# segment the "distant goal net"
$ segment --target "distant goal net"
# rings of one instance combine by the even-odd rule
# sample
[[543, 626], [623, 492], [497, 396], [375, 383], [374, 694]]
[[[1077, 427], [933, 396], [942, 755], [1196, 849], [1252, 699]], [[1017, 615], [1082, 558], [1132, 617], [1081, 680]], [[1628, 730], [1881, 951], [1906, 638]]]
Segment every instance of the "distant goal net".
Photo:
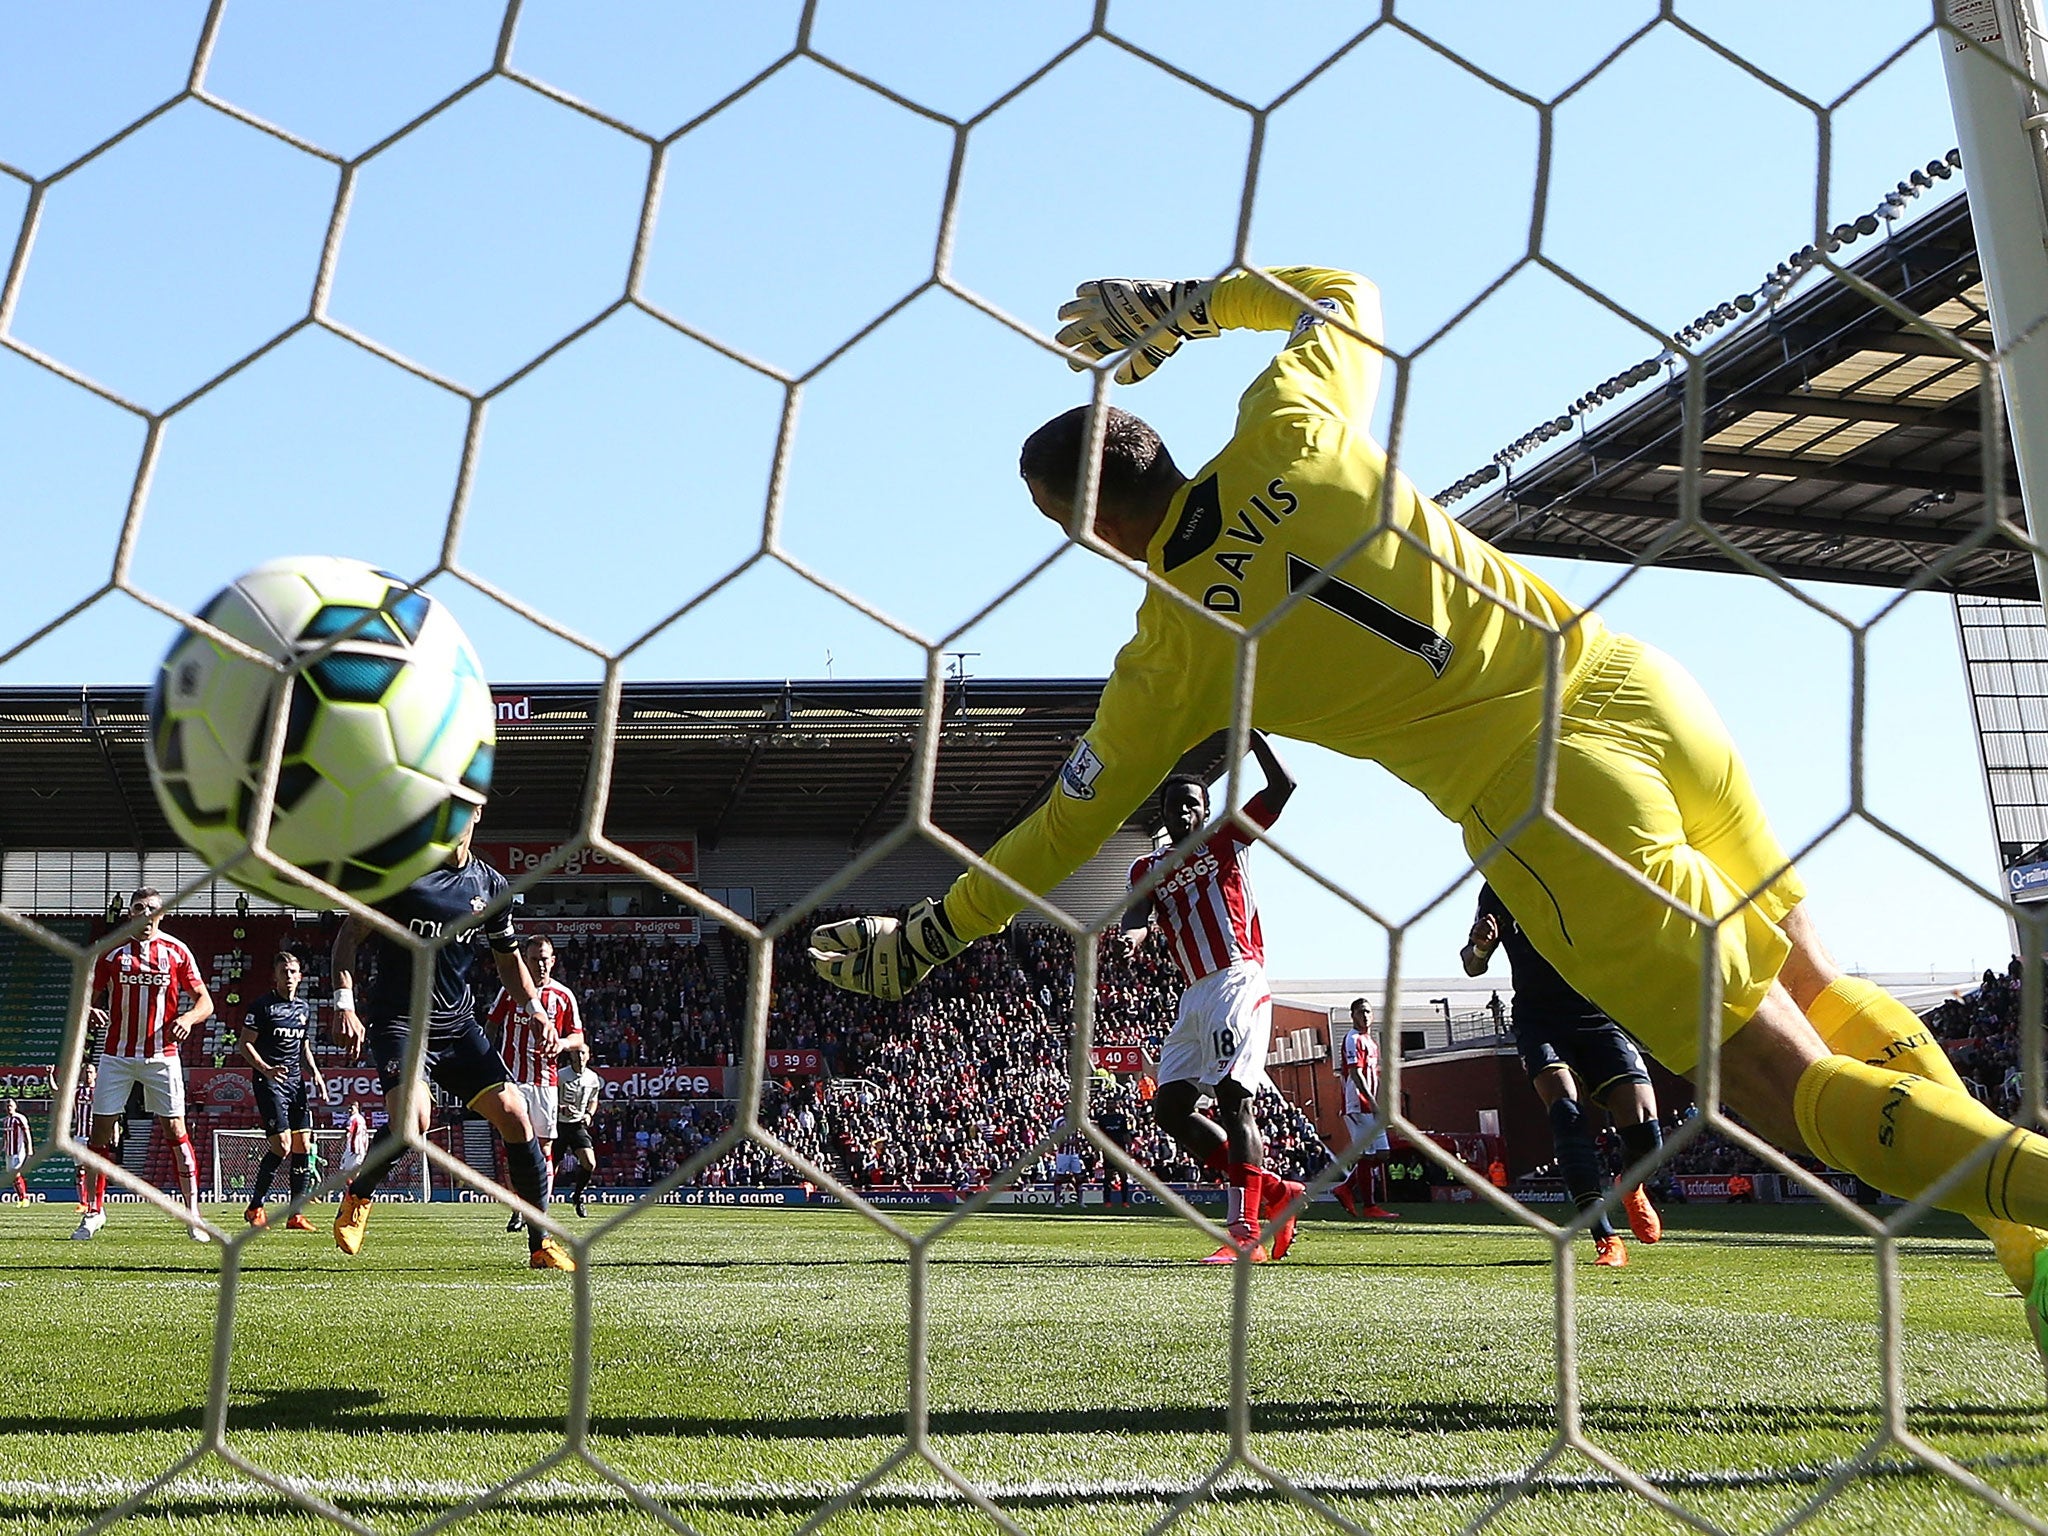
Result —
[[[217, 1202], [247, 1203], [269, 1138], [258, 1129], [227, 1129], [213, 1132], [213, 1177], [211, 1198]], [[409, 1148], [392, 1165], [377, 1192], [379, 1200], [432, 1201], [437, 1185], [447, 1197], [454, 1187], [445, 1174], [436, 1177], [422, 1154]], [[346, 1132], [334, 1128], [309, 1132], [316, 1157], [312, 1187], [316, 1199], [336, 1199], [335, 1188], [319, 1193], [321, 1184], [335, 1177], [343, 1164]], [[267, 1198], [279, 1201], [289, 1196], [289, 1164], [279, 1168]], [[452, 1151], [458, 1147], [453, 1127], [438, 1127], [429, 1132], [429, 1139]]]

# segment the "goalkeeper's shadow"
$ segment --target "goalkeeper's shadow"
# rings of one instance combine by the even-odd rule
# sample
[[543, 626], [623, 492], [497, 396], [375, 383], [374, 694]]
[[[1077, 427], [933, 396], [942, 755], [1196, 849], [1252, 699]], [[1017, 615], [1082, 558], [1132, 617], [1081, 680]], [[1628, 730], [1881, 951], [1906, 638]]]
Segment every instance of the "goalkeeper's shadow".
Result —
[[[560, 1433], [560, 1414], [451, 1414], [426, 1411], [382, 1412], [386, 1394], [369, 1388], [322, 1387], [258, 1392], [228, 1408], [230, 1433], [319, 1430], [429, 1435], [440, 1433]], [[1555, 1405], [1547, 1394], [1521, 1403], [1431, 1399], [1392, 1403], [1264, 1401], [1250, 1405], [1251, 1429], [1263, 1433], [1378, 1431], [1422, 1435], [1554, 1432]], [[1582, 1405], [1584, 1424], [1594, 1436], [1719, 1433], [1785, 1435], [1825, 1428], [1867, 1437], [1883, 1420], [1877, 1405], [1832, 1402], [1724, 1403], [1705, 1411], [1695, 1403], [1594, 1402]], [[1227, 1435], [1229, 1410], [1221, 1405], [1168, 1405], [1066, 1409], [933, 1409], [929, 1423], [933, 1435]], [[594, 1439], [890, 1440], [903, 1436], [905, 1415], [896, 1410], [840, 1414], [724, 1417], [656, 1414], [592, 1415]], [[203, 1406], [197, 1404], [152, 1412], [0, 1416], [0, 1435], [98, 1435], [148, 1431], [195, 1432], [202, 1426]], [[2042, 1428], [2043, 1410], [1999, 1404], [1942, 1403], [1908, 1406], [1913, 1428], [1923, 1435], [2003, 1435]]]

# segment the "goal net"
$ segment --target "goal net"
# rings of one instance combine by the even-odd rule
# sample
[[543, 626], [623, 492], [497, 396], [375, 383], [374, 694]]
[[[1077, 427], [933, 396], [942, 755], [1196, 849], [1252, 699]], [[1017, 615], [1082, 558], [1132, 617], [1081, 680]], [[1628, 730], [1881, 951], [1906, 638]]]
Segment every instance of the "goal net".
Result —
[[[440, 87], [424, 67], [352, 117], [388, 55], [354, 57], [313, 93], [275, 84], [247, 60], [314, 59], [327, 50], [297, 37], [263, 52], [266, 8], [214, 3], [133, 103], [59, 80], [46, 99], [85, 96], [100, 115], [19, 166], [0, 136], [0, 390], [17, 374], [132, 429], [137, 448], [74, 429], [80, 461], [118, 468], [118, 511], [89, 538], [64, 495], [24, 521], [59, 527], [94, 563], [41, 581], [23, 573], [25, 597], [56, 595], [0, 633], [0, 664], [65, 644], [73, 682], [40, 690], [19, 735], [77, 707], [76, 675], [106, 664], [109, 610], [139, 605], [196, 633], [207, 621], [178, 604], [210, 588], [186, 546], [216, 525], [225, 560], [276, 528], [281, 507], [479, 611], [475, 633], [522, 636], [542, 665], [605, 680], [574, 723], [534, 727], [593, 742], [590, 781], [546, 788], [575, 819], [563, 860], [606, 860], [741, 940], [731, 1115], [685, 1137], [670, 1123], [635, 1125], [626, 1155], [657, 1182], [579, 1229], [562, 1224], [585, 1272], [575, 1276], [566, 1396], [525, 1406], [551, 1438], [535, 1455], [478, 1480], [428, 1480], [401, 1489], [430, 1530], [559, 1518], [574, 1503], [671, 1529], [692, 1501], [728, 1517], [803, 1529], [1361, 1530], [1446, 1520], [1470, 1530], [1730, 1528], [1694, 1503], [1762, 1488], [1775, 1503], [1735, 1507], [1762, 1528], [1997, 1521], [2048, 1536], [2041, 1456], [2003, 1444], [1973, 1461], [1936, 1443], [1944, 1432], [1980, 1421], [2036, 1424], [2040, 1384], [2011, 1294], [1911, 1351], [1903, 1246], [1929, 1206], [1853, 1204], [1816, 1171], [1764, 1144], [1719, 1104], [1719, 914], [1683, 910], [1707, 980], [1676, 1006], [1698, 1028], [1701, 1108], [1638, 1174], [1717, 1137], [1825, 1205], [1854, 1251], [1861, 1352], [1812, 1360], [1802, 1322], [1743, 1310], [1746, 1297], [1676, 1292], [1651, 1302], [1603, 1287], [1597, 1311], [1577, 1262], [1591, 1210], [1568, 1222], [1512, 1197], [1498, 1180], [1435, 1147], [1403, 1100], [1403, 1002], [1438, 974], [1446, 913], [1469, 912], [1479, 872], [1453, 832], [1440, 869], [1390, 858], [1346, 862], [1323, 824], [1299, 808], [1260, 852], [1341, 912], [1386, 961], [1386, 1000], [1371, 1026], [1385, 1070], [1382, 1108], [1336, 1167], [1312, 1182], [1326, 1194], [1381, 1131], [1403, 1135], [1485, 1217], [1528, 1243], [1517, 1272], [1386, 1276], [1426, 1297], [1418, 1314], [1387, 1318], [1382, 1336], [1318, 1314], [1301, 1268], [1257, 1272], [1247, 1256], [1194, 1307], [1186, 1359], [1160, 1357], [1160, 1391], [1200, 1378], [1213, 1411], [1072, 1400], [1015, 1411], [986, 1397], [962, 1334], [1014, 1320], [1008, 1301], [961, 1305], [952, 1286], [977, 1217], [1051, 1152], [1051, 1133], [1020, 1146], [1004, 1126], [1052, 1105], [1051, 1121], [1128, 1170], [1206, 1248], [1228, 1235], [1202, 1211], [1130, 1159], [1090, 1106], [1099, 939], [1122, 912], [1077, 913], [1049, 898], [1035, 914], [1075, 940], [1072, 987], [1043, 999], [1062, 1037], [1038, 1053], [1032, 1104], [962, 1108], [979, 1064], [953, 1072], [944, 1104], [919, 1052], [960, 1012], [932, 1014], [924, 1039], [899, 1041], [903, 1081], [932, 1084], [927, 1122], [1003, 1149], [995, 1177], [943, 1218], [900, 1220], [857, 1172], [890, 1128], [878, 1105], [849, 1131], [775, 1098], [770, 994], [809, 974], [805, 938], [821, 912], [860, 898], [892, 856], [933, 871], [988, 865], [954, 818], [965, 793], [940, 792], [941, 751], [960, 779], [1002, 725], [959, 726], [966, 648], [1008, 627], [1014, 655], [1120, 614], [1132, 595], [1201, 610], [1204, 625], [1241, 613], [1248, 566], [1282, 513], [1257, 494], [1242, 510], [1208, 507], [1212, 559], [1198, 548], [1211, 585], [1181, 588], [1064, 546], [1020, 504], [1015, 515], [1036, 543], [977, 507], [970, 461], [1001, 460], [987, 493], [1016, 501], [1016, 442], [1053, 408], [1088, 401], [1097, 452], [1111, 390], [1106, 370], [1077, 383], [1052, 314], [1075, 281], [1125, 272], [1177, 280], [1317, 257], [1403, 286], [1438, 285], [1428, 319], [1385, 348], [1378, 405], [1360, 404], [1386, 463], [1419, 479], [1432, 430], [1485, 403], [1522, 361], [1599, 330], [1618, 371], [1447, 488], [1443, 501], [1522, 483], [1539, 450], [1559, 449], [1611, 407], [1682, 401], [1675, 426], [1630, 450], [1640, 480], [1556, 498], [1522, 552], [1611, 562], [1570, 595], [1602, 609], [1642, 601], [1647, 567], [1737, 573], [1746, 604], [1708, 607], [1713, 650], [1773, 638], [1788, 614], [1853, 658], [1841, 681], [1813, 680], [1798, 645], [1757, 653], [1749, 671], [1729, 670], [1756, 732], [1797, 735], [1803, 771], [1832, 764], [1846, 787], [1791, 855], [1819, 855], [1839, 830], [1865, 837], [1919, 877], [1965, 887], [2023, 936], [2013, 984], [2011, 1118], [2043, 1123], [2040, 913], [2019, 910], [1916, 837], [1867, 783], [1866, 664], [1889, 633], [1810, 590], [1845, 539], [1913, 529], [1902, 588], [1934, 591], [1985, 552], [2042, 563], [2009, 492], [1996, 426], [2001, 350], [2021, 326], [2038, 358], [2039, 315], [2007, 316], [1996, 344], [1982, 287], [1929, 313], [1912, 311], [1847, 270], [1957, 160], [1934, 159], [1951, 136], [1897, 151], [1868, 193], [1843, 187], [1850, 147], [1881, 133], [1891, 70], [2009, 43], [2013, 19], [2039, 15], [2039, 0], [1951, 0], [1910, 11], [1893, 36], [1825, 90], [1787, 83], [1805, 62], [1777, 45], [1808, 7], [1747, 8], [1757, 19], [1735, 40], [1713, 29], [1743, 6], [1586, 7], [1560, 26], [1548, 7], [1427, 3], [1286, 8], [1189, 24], [1179, 6], [727, 6], [709, 31], [684, 7], [648, 7], [630, 25], [611, 9], [506, 3]], [[658, 1229], [658, 1205], [708, 1170], [801, 1179], [853, 1214], [818, 1218], [819, 1245], [869, 1243], [887, 1263], [750, 1251], [746, 1271], [817, 1263], [902, 1275], [901, 1344], [883, 1413], [799, 1416], [828, 1450], [815, 1483], [776, 1482], [809, 1451], [664, 1480], [654, 1453], [608, 1460], [599, 1353], [619, 1331], [592, 1323], [608, 1248]], [[718, 712], [659, 711], [678, 768], [650, 781], [609, 783], [622, 721], [622, 678], [745, 664], [823, 611], [856, 617], [879, 664], [910, 667], [922, 690], [920, 711], [848, 706], [866, 734], [856, 752], [888, 764], [827, 879], [789, 891], [773, 919], [716, 898], [619, 839], [633, 816], [661, 817]], [[262, 1466], [283, 1432], [246, 1436], [234, 1346], [242, 1248], [222, 1270], [204, 1428], [168, 1468], [137, 1482], [91, 1486], [91, 1531], [123, 1528], [180, 1498], [220, 1501], [219, 1468], [307, 1528], [371, 1530], [345, 1497], [398, 1497], [383, 1475], [301, 1480]], [[1833, 279], [1898, 322], [1883, 345], [1758, 397], [1760, 425], [1707, 411], [1708, 349], [1717, 337], [1801, 345], [1780, 308], [1802, 285]], [[1412, 617], [1306, 561], [1289, 561], [1282, 605], [1308, 603], [1390, 641], [1402, 664], [1444, 677], [1453, 648]], [[309, 430], [274, 404], [270, 367], [301, 366], [307, 350], [394, 380], [410, 393]], [[1648, 1369], [1698, 1347], [1752, 1371], [1711, 1405], [1610, 1396], [1604, 1418], [1586, 1387], [1603, 1366], [1629, 1359]], [[737, 743], [701, 829], [723, 860], [749, 782], [768, 779], [807, 818], [829, 795], [833, 757], [771, 771], [762, 740]], [[1042, 1332], [1018, 1354], [1076, 1354], [1075, 1338], [1134, 1336], [1157, 1298], [1197, 1284], [1193, 1269], [1143, 1258], [1119, 1281], [1127, 1314], [1026, 1319]], [[1795, 253], [1759, 284], [1703, 313], [1635, 281], [1711, 241], [1740, 239], [1743, 278], [1791, 240]], [[33, 918], [33, 879], [11, 888], [0, 918], [74, 969], [71, 1030], [62, 1059], [77, 1061], [86, 1026], [86, 981], [105, 942], [73, 940]], [[197, 206], [197, 262], [214, 286], [183, 302], [171, 285], [135, 278], [172, 241], [120, 219]], [[443, 1134], [409, 1149], [385, 1184], [424, 1200], [496, 1181]], [[1228, 758], [1242, 760], [1274, 625], [1228, 631], [1236, 682], [1204, 729], [1228, 719]], [[1562, 678], [1527, 683], [1540, 697], [1538, 784], [1514, 829], [1545, 824], [1586, 847], [1552, 800]], [[2048, 76], [2039, 30], [2023, 20], [2022, 71], [2004, 63], [2014, 134], [2038, 158]], [[216, 517], [214, 486], [181, 455], [233, 439], [222, 421], [256, 423], [218, 475], [224, 485], [302, 465], [299, 480], [258, 480], [246, 523]], [[1426, 1357], [1443, 1391], [1382, 1413], [1374, 1360], [1356, 1374], [1341, 1349]], [[1896, 426], [1939, 440], [1889, 466], [1894, 501], [1855, 502], [1857, 448]], [[84, 708], [53, 773], [94, 781], [118, 771], [113, 722]], [[1227, 425], [1240, 374], [1200, 404], [1183, 384], [1150, 385], [1141, 407], [1205, 422], [1173, 440], [1204, 441]], [[1002, 1432], [1023, 1431], [1073, 1448], [1074, 1469], [1004, 1484]], [[1527, 1400], [1503, 1401], [1498, 1307], [1518, 1277], [1536, 1292], [1518, 1314]], [[687, 99], [579, 85], [594, 60], [689, 76]], [[215, 1135], [216, 1199], [245, 1199], [262, 1139], [239, 1131]], [[784, 1318], [760, 1312], [760, 1349], [728, 1351], [702, 1338], [708, 1368], [743, 1376], [802, 1348], [770, 1333]], [[1085, 740], [1029, 792], [1092, 800], [1102, 766]], [[680, 981], [620, 1029], [679, 1028], [705, 1010]], [[255, 142], [264, 158], [246, 197], [215, 175], [217, 144]], [[1770, 487], [1810, 474], [1814, 495], [1793, 507], [1714, 499], [1717, 486]], [[156, 325], [162, 345], [132, 376], [101, 365], [122, 331]], [[1173, 1421], [1174, 1447], [1141, 1476], [1117, 1462], [1154, 1417]], [[1552, 309], [1492, 335], [1487, 322], [1524, 284], [1549, 285]], [[1516, 84], [1514, 40], [1570, 43], [1548, 78]], [[2009, 1398], [1944, 1405], [1939, 1394], [1994, 1359]], [[225, 225], [248, 208], [312, 207], [297, 245], [269, 224]], [[1716, 124], [1683, 116], [1679, 78], [1738, 101]], [[1865, 19], [1801, 34], [1817, 56], [1862, 44]], [[1055, 295], [1014, 270], [1049, 251], [1073, 265]], [[835, 1322], [836, 1267], [788, 1315]], [[968, 1378], [961, 1413], [935, 1412], [937, 1360]], [[587, 283], [552, 242], [569, 233], [605, 247]], [[654, 508], [643, 535], [607, 542], [615, 502]], [[68, 308], [38, 306], [49, 273], [90, 271]], [[478, 180], [511, 211], [499, 236], [476, 235]], [[1255, 769], [1234, 768], [1217, 804], [1244, 819]], [[248, 316], [215, 325], [222, 287], [261, 289]], [[405, 457], [422, 470], [418, 494], [363, 469]], [[1333, 323], [1315, 304], [1286, 293], [1296, 337]], [[952, 44], [950, 65], [911, 81], [897, 65]], [[970, 102], [958, 79], [1004, 58], [1005, 75]], [[16, 7], [4, 43], [69, 7]], [[1819, 1395], [1761, 1404], [1741, 1399], [1792, 1378]], [[633, 473], [615, 472], [637, 431], [661, 445]], [[107, 813], [110, 840], [144, 837], [126, 802]], [[686, 17], [669, 54], [633, 31]], [[793, 146], [785, 163], [729, 167], [763, 144]], [[1853, 381], [1881, 379], [1888, 393], [1856, 417]], [[1625, 173], [1653, 190], [1621, 208], [1606, 200]], [[825, 1344], [798, 1364], [814, 1380], [838, 1372]], [[1981, 512], [1942, 521], [1972, 475]], [[1923, 421], [1913, 392], [1956, 373]], [[1468, 134], [1462, 167], [1432, 160], [1440, 143]], [[0, 97], [37, 84], [31, 68], [0, 74]], [[1443, 563], [1403, 533], [1392, 559]], [[842, 1015], [822, 1007], [807, 1034], [839, 1036]], [[1766, 204], [1785, 225], [1775, 236], [1743, 222]], [[1910, 1484], [1918, 1503], [1851, 1508]], [[1770, 1233], [1758, 1250], [1795, 1252], [1804, 1234]], [[814, 120], [790, 116], [807, 91], [828, 102]], [[1366, 770], [1337, 764], [1330, 777], [1349, 795]], [[0, 463], [23, 454], [33, 435], [0, 438]], [[1841, 499], [1855, 501], [1844, 533], [1822, 517]], [[874, 167], [909, 168], [903, 186], [877, 187]], [[1843, 727], [1825, 741], [1801, 735], [1823, 714]], [[51, 51], [99, 60], [93, 35]], [[1446, 732], [1431, 749], [1444, 761], [1469, 747]], [[1943, 783], [1925, 798], [1974, 797], [1976, 786]], [[1932, 1393], [1916, 1385], [1934, 1362], [1950, 1371]], [[528, 719], [528, 698], [499, 703], [502, 719]], [[172, 894], [170, 926], [205, 877]], [[61, 1129], [44, 1152], [86, 1155]], [[864, 138], [867, 110], [902, 121]], [[1710, 159], [1725, 130], [1751, 147]], [[885, 401], [883, 422], [837, 414]], [[339, 1135], [315, 1133], [331, 1174]], [[437, 411], [452, 434], [420, 447]], [[1938, 1195], [1981, 1172], [1957, 1164]], [[818, 645], [814, 673], [831, 675], [834, 653]], [[1054, 1269], [1070, 1259], [1035, 1255], [1018, 1265]], [[1941, 457], [1957, 433], [1981, 449]], [[747, 463], [712, 483], [722, 454]]]
[[[213, 1132], [214, 1170], [211, 1199], [246, 1203], [270, 1138], [258, 1129], [226, 1129]], [[409, 1148], [393, 1162], [378, 1190], [378, 1199], [432, 1201], [438, 1187], [445, 1197], [454, 1189], [445, 1172], [437, 1181], [432, 1166], [418, 1150]], [[316, 1198], [338, 1198], [338, 1181], [346, 1176], [345, 1131], [317, 1128], [309, 1133], [316, 1157], [313, 1189], [335, 1180], [331, 1189]], [[428, 1138], [448, 1150], [454, 1146], [454, 1128], [435, 1127]], [[273, 1182], [267, 1198], [275, 1202], [287, 1189], [288, 1164]]]

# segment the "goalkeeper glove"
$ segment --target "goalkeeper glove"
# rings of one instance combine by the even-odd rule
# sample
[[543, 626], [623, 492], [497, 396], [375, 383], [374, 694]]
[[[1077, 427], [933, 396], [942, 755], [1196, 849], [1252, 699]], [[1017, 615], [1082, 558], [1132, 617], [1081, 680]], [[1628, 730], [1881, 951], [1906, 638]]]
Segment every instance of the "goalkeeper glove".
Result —
[[[1132, 384], [1144, 379], [1177, 350], [1183, 340], [1218, 336], [1221, 330], [1209, 317], [1208, 302], [1212, 285], [1205, 280], [1163, 281], [1108, 278], [1080, 283], [1075, 299], [1062, 306], [1057, 316], [1068, 323], [1056, 335], [1061, 346], [1097, 359], [1132, 349], [1114, 376], [1119, 383]], [[1085, 365], [1069, 361], [1078, 372]]]
[[862, 916], [814, 928], [808, 953], [815, 968], [826, 980], [841, 988], [895, 1002], [934, 969], [965, 950], [969, 943], [956, 935], [940, 902], [927, 898], [914, 905], [902, 919], [885, 916]]

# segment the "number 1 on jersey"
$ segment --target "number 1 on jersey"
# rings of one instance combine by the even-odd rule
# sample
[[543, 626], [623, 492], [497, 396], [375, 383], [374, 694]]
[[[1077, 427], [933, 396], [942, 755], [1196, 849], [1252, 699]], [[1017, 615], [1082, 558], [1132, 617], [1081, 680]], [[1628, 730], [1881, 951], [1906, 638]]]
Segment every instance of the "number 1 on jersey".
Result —
[[1287, 560], [1289, 592], [1298, 592], [1321, 577], [1321, 584], [1307, 594], [1307, 599], [1355, 623], [1422, 660], [1440, 677], [1450, 662], [1454, 647], [1449, 638], [1395, 609], [1361, 589], [1325, 573], [1314, 564], [1290, 552]]

